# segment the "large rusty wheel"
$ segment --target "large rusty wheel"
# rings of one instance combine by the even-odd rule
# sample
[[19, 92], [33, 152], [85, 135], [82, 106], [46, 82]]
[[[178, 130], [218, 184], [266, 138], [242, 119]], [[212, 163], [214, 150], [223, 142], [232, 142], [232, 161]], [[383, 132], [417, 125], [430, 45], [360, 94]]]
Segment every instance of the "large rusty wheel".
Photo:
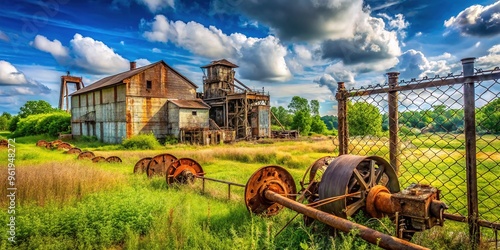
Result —
[[192, 183], [194, 180], [195, 176], [202, 176], [204, 173], [202, 168], [200, 164], [194, 160], [189, 158], [180, 158], [175, 161], [167, 168], [166, 173], [166, 181], [169, 186], [175, 183], [183, 184]]
[[141, 159], [135, 164], [134, 169], [134, 173], [139, 174], [146, 172], [147, 170], [148, 165], [152, 158], [153, 157], [146, 157]]
[[151, 178], [156, 175], [160, 175], [161, 176], [165, 175], [167, 169], [170, 165], [173, 162], [177, 160], [177, 158], [173, 155], [167, 153], [165, 154], [161, 154], [156, 156], [152, 158], [148, 165], [147, 170], [147, 174], [149, 178]]
[[288, 171], [279, 166], [265, 166], [256, 171], [250, 178], [247, 183], [245, 189], [245, 202], [248, 210], [255, 214], [261, 214], [265, 216], [271, 216], [276, 214], [284, 207], [281, 205], [265, 198], [264, 193], [265, 190], [270, 190], [294, 200], [296, 193], [296, 187], [293, 178]]
[[46, 147], [48, 143], [47, 141], [43, 140], [39, 140], [36, 144], [36, 146], [41, 147]]
[[7, 139], [4, 139], [0, 140], [0, 148], [8, 148], [9, 144]]
[[333, 161], [334, 157], [330, 156], [326, 156], [317, 160], [311, 165], [309, 167], [306, 171], [300, 183], [301, 187], [302, 187], [301, 192], [302, 190], [305, 199], [310, 203], [317, 199], [318, 199], [318, 186], [325, 171], [330, 163]]
[[86, 151], [82, 152], [79, 154], [77, 159], [81, 160], [84, 159], [91, 159], [95, 157], [94, 153], [90, 151]]
[[[305, 200], [309, 203], [312, 203], [319, 199], [318, 191], [318, 187], [322, 177], [328, 166], [333, 161], [334, 157], [330, 156], [326, 156], [317, 160], [312, 164], [309, 167], [306, 171], [300, 183], [301, 187], [299, 202]], [[314, 220], [309, 217], [304, 215], [303, 217], [305, 225], [310, 225]]]
[[366, 198], [370, 190], [377, 185], [385, 186], [392, 193], [399, 192], [400, 188], [396, 173], [393, 168], [387, 161], [380, 157], [376, 156], [371, 156], [367, 157], [354, 155], [342, 155], [332, 161], [326, 170], [320, 182], [318, 192], [320, 200], [326, 199], [334, 197], [343, 196], [344, 197], [334, 202], [326, 203], [318, 208], [324, 211], [328, 212], [340, 217], [346, 218], [352, 216], [361, 209], [366, 208]]
[[106, 161], [109, 163], [120, 163], [122, 162], [121, 158], [120, 158], [117, 156], [111, 156], [107, 158], [106, 157]]
[[75, 147], [72, 148], [67, 151], [67, 154], [79, 154], [83, 151], [79, 148]]
[[106, 158], [102, 156], [97, 156], [92, 158], [92, 162], [97, 163], [101, 162], [105, 162], [106, 160]]
[[64, 143], [60, 143], [57, 145], [57, 149], [64, 149], [68, 150], [72, 148], [72, 147], [69, 143], [63, 142]]

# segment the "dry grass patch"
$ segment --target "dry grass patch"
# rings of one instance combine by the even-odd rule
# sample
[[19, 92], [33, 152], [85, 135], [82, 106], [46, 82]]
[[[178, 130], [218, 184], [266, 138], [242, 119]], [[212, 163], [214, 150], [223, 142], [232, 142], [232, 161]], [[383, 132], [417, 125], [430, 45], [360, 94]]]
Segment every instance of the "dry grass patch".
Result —
[[[41, 164], [33, 167], [20, 167], [16, 168], [16, 201], [22, 204], [34, 202], [42, 207], [48, 202], [55, 201], [61, 204], [69, 201], [81, 199], [85, 195], [95, 192], [108, 190], [122, 183], [124, 179], [122, 175], [118, 175], [107, 171], [71, 162], [54, 162]], [[8, 203], [7, 196], [7, 182], [4, 182], [0, 191], [0, 204], [4, 205]], [[7, 180], [7, 172], [5, 168], [0, 174], [0, 179]]]

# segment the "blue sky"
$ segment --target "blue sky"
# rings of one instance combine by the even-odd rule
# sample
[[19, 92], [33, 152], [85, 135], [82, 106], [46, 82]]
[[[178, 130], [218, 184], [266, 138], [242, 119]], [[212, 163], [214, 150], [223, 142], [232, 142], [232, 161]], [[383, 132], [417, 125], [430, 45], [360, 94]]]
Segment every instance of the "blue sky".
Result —
[[16, 113], [27, 100], [46, 100], [54, 106], [58, 105], [60, 77], [70, 71], [72, 75], [82, 76], [86, 86], [106, 76], [128, 70], [129, 61], [136, 61], [139, 67], [162, 59], [202, 87], [202, 72], [199, 67], [213, 60], [225, 58], [240, 66], [236, 76], [247, 85], [270, 92], [273, 106], [286, 106], [294, 95], [321, 101], [321, 115], [336, 114], [334, 95], [338, 81], [346, 81], [349, 88], [385, 82], [385, 72], [401, 71], [401, 78], [407, 79], [461, 71], [460, 58], [477, 57], [476, 66], [486, 70], [500, 65], [500, 1], [402, 0], [387, 1], [373, 0], [293, 0], [206, 0], [192, 1], [170, 0], [124, 0], [102, 1], [48, 0], [14, 1], [0, 0], [0, 112]]

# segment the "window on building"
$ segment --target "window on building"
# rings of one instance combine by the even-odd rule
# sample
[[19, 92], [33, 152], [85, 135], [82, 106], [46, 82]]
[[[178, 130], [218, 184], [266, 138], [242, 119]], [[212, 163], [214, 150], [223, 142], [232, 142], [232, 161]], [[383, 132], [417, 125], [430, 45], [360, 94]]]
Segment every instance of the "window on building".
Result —
[[192, 111], [192, 115], [195, 116], [197, 115], [197, 111]]
[[149, 81], [149, 79], [146, 83], [146, 87], [147, 89], [151, 89], [152, 87], [152, 81]]

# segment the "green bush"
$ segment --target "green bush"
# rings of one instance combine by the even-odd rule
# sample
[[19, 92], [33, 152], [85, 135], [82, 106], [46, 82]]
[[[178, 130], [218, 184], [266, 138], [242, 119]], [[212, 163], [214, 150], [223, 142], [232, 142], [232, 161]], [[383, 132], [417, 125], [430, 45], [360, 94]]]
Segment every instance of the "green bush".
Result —
[[168, 145], [173, 145], [178, 144], [178, 139], [173, 136], [169, 135], [171, 136], [167, 136], [165, 139], [165, 143], [163, 144]]
[[160, 145], [153, 133], [149, 133], [151, 134], [143, 134], [137, 135], [123, 141], [122, 144], [124, 148], [129, 149], [154, 149], [160, 147]]
[[60, 133], [70, 133], [71, 115], [65, 112], [52, 112], [54, 113], [31, 115], [25, 118], [21, 118], [17, 124], [14, 134], [16, 136], [22, 136], [35, 135], [46, 134], [52, 136], [56, 136]]

